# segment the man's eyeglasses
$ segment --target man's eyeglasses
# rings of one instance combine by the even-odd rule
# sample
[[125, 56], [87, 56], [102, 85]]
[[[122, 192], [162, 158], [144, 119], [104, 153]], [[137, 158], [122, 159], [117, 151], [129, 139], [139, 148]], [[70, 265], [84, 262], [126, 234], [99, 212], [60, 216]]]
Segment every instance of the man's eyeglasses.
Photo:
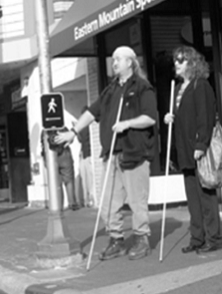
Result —
[[180, 64], [184, 63], [183, 62], [188, 60], [186, 57], [182, 56], [183, 57], [178, 57], [174, 58], [174, 63], [177, 62]]

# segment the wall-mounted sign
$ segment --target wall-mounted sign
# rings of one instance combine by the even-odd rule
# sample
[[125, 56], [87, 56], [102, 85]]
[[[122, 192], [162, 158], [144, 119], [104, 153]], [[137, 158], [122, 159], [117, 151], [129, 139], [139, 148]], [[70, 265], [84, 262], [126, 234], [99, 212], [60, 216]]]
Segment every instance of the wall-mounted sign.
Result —
[[79, 0], [74, 2], [74, 3], [59, 23], [53, 32], [50, 38], [50, 51], [52, 56], [55, 56], [69, 49], [88, 38], [104, 31], [121, 22], [133, 17], [133, 16], [142, 12], [167, 0], [101, 0], [97, 1], [89, 0]]

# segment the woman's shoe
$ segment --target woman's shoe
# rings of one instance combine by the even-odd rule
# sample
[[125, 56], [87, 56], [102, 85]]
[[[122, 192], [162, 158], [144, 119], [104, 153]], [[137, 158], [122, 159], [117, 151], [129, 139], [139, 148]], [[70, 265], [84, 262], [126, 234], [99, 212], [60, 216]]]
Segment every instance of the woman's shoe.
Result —
[[196, 251], [202, 247], [202, 245], [198, 245], [200, 246], [191, 244], [186, 247], [183, 247], [182, 249], [182, 253], [187, 254], [185, 253], [190, 253]]
[[216, 244], [205, 243], [202, 247], [198, 249], [198, 253], [206, 253], [210, 252], [215, 251], [218, 249]]

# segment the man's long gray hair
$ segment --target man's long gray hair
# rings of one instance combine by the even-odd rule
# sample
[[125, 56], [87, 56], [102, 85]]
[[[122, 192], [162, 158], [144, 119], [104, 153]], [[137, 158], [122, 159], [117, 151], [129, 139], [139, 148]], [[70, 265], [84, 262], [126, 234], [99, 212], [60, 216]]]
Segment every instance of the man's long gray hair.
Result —
[[140, 77], [146, 80], [147, 80], [147, 77], [145, 73], [142, 69], [138, 59], [135, 55], [135, 57], [130, 57], [132, 61], [132, 67], [134, 74], [135, 74]]

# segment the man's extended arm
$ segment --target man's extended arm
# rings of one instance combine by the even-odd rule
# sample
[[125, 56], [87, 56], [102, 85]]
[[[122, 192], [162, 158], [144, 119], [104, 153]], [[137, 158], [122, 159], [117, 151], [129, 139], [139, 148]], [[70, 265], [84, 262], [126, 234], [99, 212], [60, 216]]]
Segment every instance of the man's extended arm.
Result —
[[81, 116], [71, 131], [65, 132], [58, 132], [58, 134], [55, 138], [54, 140], [56, 144], [61, 144], [67, 142], [69, 145], [74, 139], [76, 134], [77, 134], [83, 129], [87, 126], [91, 124], [94, 120], [95, 119], [93, 115], [87, 109]]

